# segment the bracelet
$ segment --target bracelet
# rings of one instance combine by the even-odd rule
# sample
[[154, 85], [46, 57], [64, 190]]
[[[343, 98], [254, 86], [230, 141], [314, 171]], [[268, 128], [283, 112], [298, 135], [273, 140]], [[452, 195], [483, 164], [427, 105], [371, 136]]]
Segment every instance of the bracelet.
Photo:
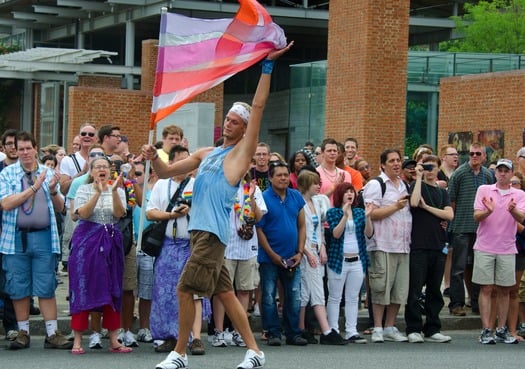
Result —
[[58, 191], [53, 191], [55, 192], [50, 192], [51, 197], [52, 196], [56, 196], [58, 193]]
[[264, 59], [262, 62], [262, 74], [271, 74], [275, 63], [275, 61], [273, 60]]
[[34, 185], [30, 185], [32, 186], [30, 187], [35, 194], [37, 191], [38, 191]]
[[155, 155], [151, 160], [153, 161], [157, 160], [159, 156], [157, 152]]

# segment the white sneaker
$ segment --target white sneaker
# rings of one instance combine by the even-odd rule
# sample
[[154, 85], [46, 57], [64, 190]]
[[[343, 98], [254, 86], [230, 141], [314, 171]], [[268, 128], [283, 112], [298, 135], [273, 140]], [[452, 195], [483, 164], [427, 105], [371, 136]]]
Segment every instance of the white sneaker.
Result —
[[426, 337], [425, 340], [429, 342], [439, 343], [443, 343], [450, 342], [452, 338], [449, 336], [444, 335], [438, 332], [429, 337]]
[[258, 304], [255, 304], [253, 309], [252, 316], [256, 317], [260, 317], [261, 315], [260, 311], [259, 306]]
[[105, 328], [101, 328], [100, 332], [99, 332], [101, 336], [101, 338], [105, 339], [109, 339], [109, 330]]
[[9, 330], [6, 335], [5, 338], [6, 340], [13, 341], [17, 338], [18, 334], [18, 331], [16, 330]]
[[227, 347], [226, 340], [225, 342], [224, 336], [224, 332], [220, 332], [216, 330], [215, 329], [215, 334], [214, 334], [212, 342], [212, 346], [217, 347]]
[[239, 333], [235, 331], [233, 331], [232, 335], [232, 339], [230, 345], [233, 346], [246, 347], [246, 345], [243, 339]]
[[226, 329], [224, 332], [224, 341], [225, 341], [227, 345], [231, 345], [231, 346], [235, 345], [232, 341], [233, 332], [230, 332], [229, 329]]
[[246, 353], [243, 362], [240, 363], [237, 367], [237, 369], [248, 369], [261, 368], [264, 366], [265, 362], [265, 357], [263, 352], [261, 351], [261, 355], [257, 354], [254, 350], [249, 349]]
[[140, 342], [144, 342], [149, 343], [153, 341], [153, 339], [150, 330], [147, 328], [140, 328], [137, 334], [137, 340]]
[[176, 352], [172, 350], [169, 354], [164, 361], [156, 365], [155, 369], [184, 369], [188, 368], [188, 362], [187, 355], [182, 356]]
[[125, 332], [121, 329], [118, 335], [118, 341], [120, 341], [124, 346], [129, 347], [138, 347], [138, 344], [135, 337], [133, 333], [129, 330]]
[[401, 334], [396, 327], [388, 327], [383, 330], [383, 337], [385, 341], [401, 342], [405, 342], [408, 341], [407, 337]]
[[423, 343], [424, 341], [424, 339], [420, 333], [414, 332], [409, 334], [408, 335], [408, 342], [413, 343]]
[[98, 332], [95, 332], [91, 334], [89, 338], [89, 348], [92, 349], [102, 349], [101, 336]]
[[376, 343], [384, 343], [383, 330], [374, 329], [372, 333], [371, 340], [371, 342]]

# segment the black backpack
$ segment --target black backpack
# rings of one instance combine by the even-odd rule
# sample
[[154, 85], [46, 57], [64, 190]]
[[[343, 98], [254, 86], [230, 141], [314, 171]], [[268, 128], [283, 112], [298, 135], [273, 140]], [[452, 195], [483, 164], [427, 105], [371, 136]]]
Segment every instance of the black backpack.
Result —
[[[356, 207], [364, 209], [365, 207], [364, 199], [363, 194], [364, 188], [358, 192], [357, 197], [357, 203]], [[380, 183], [382, 196], [383, 197], [386, 191], [386, 185], [382, 178], [383, 177], [378, 176], [370, 180], [375, 180], [379, 182]], [[407, 183], [403, 180], [402, 182], [404, 183], [408, 193], [410, 194], [409, 188], [410, 188]]]

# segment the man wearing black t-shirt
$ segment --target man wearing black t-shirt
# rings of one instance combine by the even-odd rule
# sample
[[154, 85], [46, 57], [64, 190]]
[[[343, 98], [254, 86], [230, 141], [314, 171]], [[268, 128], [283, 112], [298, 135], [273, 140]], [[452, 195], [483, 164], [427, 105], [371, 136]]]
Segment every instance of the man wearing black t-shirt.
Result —
[[255, 162], [255, 166], [250, 169], [250, 174], [253, 180], [254, 178], [258, 186], [263, 193], [269, 186], [269, 169], [270, 147], [268, 144], [260, 142], [257, 146], [256, 151], [254, 155]]
[[[422, 164], [418, 164], [416, 168], [416, 180], [411, 186], [411, 194], [410, 201], [412, 216], [412, 225], [410, 255], [410, 278], [408, 298], [405, 310], [406, 331], [409, 342], [413, 343], [430, 342], [449, 342], [451, 338], [440, 333], [441, 325], [439, 314], [444, 304], [440, 288], [443, 276], [446, 257], [444, 251], [446, 239], [446, 235], [441, 223], [445, 220], [450, 221], [454, 216], [447, 191], [437, 185], [436, 181], [440, 165], [440, 160], [437, 156], [431, 155], [425, 158]], [[418, 302], [423, 286], [426, 286], [425, 313], [427, 321], [423, 325], [421, 308]]]

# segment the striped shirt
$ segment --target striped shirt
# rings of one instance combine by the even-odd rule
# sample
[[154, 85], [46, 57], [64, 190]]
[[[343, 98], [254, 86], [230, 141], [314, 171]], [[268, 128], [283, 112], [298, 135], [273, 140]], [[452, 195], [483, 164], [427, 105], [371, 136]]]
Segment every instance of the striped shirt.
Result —
[[460, 166], [451, 176], [448, 186], [449, 195], [451, 203], [455, 203], [455, 215], [450, 228], [453, 233], [476, 233], [478, 226], [473, 217], [475, 196], [478, 188], [482, 185], [494, 184], [493, 174], [486, 168], [481, 166], [479, 173], [475, 175], [470, 165], [466, 162]]
[[[20, 163], [18, 162], [3, 169], [0, 173], [0, 201], [11, 195], [17, 194], [22, 192], [22, 182], [21, 180], [25, 173]], [[15, 254], [15, 247], [16, 229], [19, 206], [11, 210], [4, 210], [2, 218], [2, 232], [0, 238], [0, 253], [5, 254]], [[41, 188], [44, 192], [49, 214], [51, 230], [51, 242], [52, 248], [51, 252], [55, 254], [60, 254], [60, 243], [54, 209], [49, 190], [49, 181], [54, 177], [54, 172], [46, 167], [39, 164], [36, 174], [38, 176], [43, 170], [47, 170], [46, 178]], [[59, 192], [59, 187], [57, 184], [57, 189]]]

